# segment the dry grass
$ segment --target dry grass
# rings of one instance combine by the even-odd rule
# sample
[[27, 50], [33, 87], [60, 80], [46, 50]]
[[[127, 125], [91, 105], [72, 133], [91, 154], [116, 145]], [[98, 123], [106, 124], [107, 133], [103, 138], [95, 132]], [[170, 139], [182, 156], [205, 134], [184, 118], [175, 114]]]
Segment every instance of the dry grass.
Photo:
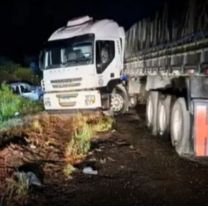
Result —
[[[46, 179], [57, 175], [58, 179], [63, 178], [63, 179], [70, 178], [75, 170], [73, 164], [77, 163], [83, 160], [89, 152], [91, 145], [91, 141], [97, 132], [106, 132], [111, 130], [114, 121], [110, 117], [106, 117], [99, 113], [85, 115], [79, 114], [73, 117], [58, 115], [50, 115], [43, 113], [44, 114], [37, 115], [32, 118], [27, 118], [26, 121], [25, 127], [16, 128], [6, 132], [6, 136], [25, 138], [27, 145], [15, 144], [10, 144], [4, 149], [0, 151], [0, 156], [6, 154], [8, 166], [17, 168], [21, 166], [22, 164], [39, 161], [54, 161], [58, 164], [46, 165], [44, 167], [44, 179]], [[9, 179], [7, 182], [7, 189], [4, 198], [4, 202], [9, 203], [6, 205], [12, 205], [14, 196], [16, 201], [19, 201], [19, 205], [23, 205], [27, 198], [29, 187], [28, 183], [24, 181], [17, 181], [13, 179]]]
[[82, 157], [86, 155], [90, 148], [90, 143], [91, 139], [93, 136], [93, 131], [91, 126], [86, 123], [83, 123], [85, 124], [81, 126], [82, 127], [75, 130], [75, 133], [71, 140], [68, 144], [66, 148], [66, 150], [65, 154], [66, 158], [69, 157], [78, 157], [78, 158]]
[[28, 179], [27, 179], [23, 177], [17, 180], [12, 178], [8, 178], [6, 181], [6, 185], [5, 194], [2, 200], [1, 201], [1, 206], [5, 206], [20, 205], [24, 205], [27, 203], [29, 196], [29, 184]]
[[110, 117], [106, 117], [99, 113], [94, 113], [96, 114], [85, 115], [79, 114], [73, 118], [73, 122], [72, 120], [74, 130], [74, 134], [69, 143], [67, 144], [65, 154], [66, 159], [70, 159], [72, 157], [76, 157], [80, 158], [86, 155], [90, 149], [91, 145], [91, 141], [94, 135], [99, 132], [106, 132], [112, 129], [112, 127], [114, 120]]
[[96, 133], [107, 132], [111, 130], [113, 126], [114, 122], [114, 119], [112, 117], [108, 117], [106, 116], [99, 120], [99, 122], [93, 126], [93, 131]]
[[32, 131], [39, 133], [42, 133], [43, 132], [43, 128], [39, 120], [37, 120], [39, 119], [35, 120], [31, 123], [31, 127]]
[[63, 170], [63, 173], [66, 178], [71, 178], [71, 175], [77, 170], [69, 163], [67, 164], [66, 164]]

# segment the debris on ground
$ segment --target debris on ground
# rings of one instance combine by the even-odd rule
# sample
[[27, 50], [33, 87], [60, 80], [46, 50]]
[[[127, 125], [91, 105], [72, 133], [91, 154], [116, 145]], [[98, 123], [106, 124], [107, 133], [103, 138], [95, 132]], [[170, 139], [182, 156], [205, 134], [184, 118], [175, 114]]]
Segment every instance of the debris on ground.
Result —
[[92, 167], [85, 167], [83, 170], [83, 174], [90, 175], [98, 175], [98, 171], [93, 169]]
[[29, 186], [36, 186], [41, 187], [42, 185], [41, 181], [38, 178], [33, 172], [16, 172], [15, 171], [14, 176], [17, 180], [18, 181], [23, 181], [27, 182]]

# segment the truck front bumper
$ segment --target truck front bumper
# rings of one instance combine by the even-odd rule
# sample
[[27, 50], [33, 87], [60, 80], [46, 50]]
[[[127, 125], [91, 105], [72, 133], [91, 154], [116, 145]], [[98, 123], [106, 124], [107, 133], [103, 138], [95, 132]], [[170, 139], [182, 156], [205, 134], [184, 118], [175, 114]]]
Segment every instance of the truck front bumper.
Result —
[[96, 90], [91, 90], [93, 91], [81, 91], [67, 92], [47, 93], [44, 94], [44, 105], [45, 109], [50, 111], [57, 110], [70, 110], [89, 109], [93, 109], [100, 108], [101, 106], [101, 97], [100, 92]]

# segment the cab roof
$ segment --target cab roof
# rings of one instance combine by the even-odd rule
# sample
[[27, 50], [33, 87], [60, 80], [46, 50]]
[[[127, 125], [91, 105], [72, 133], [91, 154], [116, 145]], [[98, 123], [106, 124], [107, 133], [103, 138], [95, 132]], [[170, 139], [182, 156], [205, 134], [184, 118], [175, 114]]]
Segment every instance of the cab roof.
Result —
[[66, 26], [61, 28], [56, 31], [50, 36], [49, 41], [51, 41], [70, 38], [87, 34], [94, 34], [96, 39], [108, 39], [125, 38], [125, 33], [123, 27], [120, 27], [115, 21], [107, 19], [96, 21], [94, 22], [92, 18], [88, 16], [78, 18], [68, 21], [68, 22]]

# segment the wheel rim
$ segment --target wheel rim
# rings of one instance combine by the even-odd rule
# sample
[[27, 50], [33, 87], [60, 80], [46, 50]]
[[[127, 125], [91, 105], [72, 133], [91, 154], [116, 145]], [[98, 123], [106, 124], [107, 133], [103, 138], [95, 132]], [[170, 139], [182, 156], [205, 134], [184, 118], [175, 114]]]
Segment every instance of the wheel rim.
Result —
[[182, 120], [181, 111], [178, 109], [174, 112], [172, 122], [172, 130], [173, 138], [173, 142], [175, 146], [177, 145], [181, 137], [182, 127]]
[[114, 112], [120, 112], [122, 109], [124, 105], [124, 101], [123, 97], [119, 94], [117, 93], [115, 93], [111, 95], [111, 110]]
[[149, 128], [152, 124], [153, 112], [153, 106], [151, 100], [149, 99], [147, 106], [147, 125]]
[[159, 134], [162, 135], [163, 135], [165, 131], [167, 126], [166, 124], [167, 120], [165, 107], [164, 105], [160, 103], [159, 108], [159, 115], [158, 113], [159, 117]]

